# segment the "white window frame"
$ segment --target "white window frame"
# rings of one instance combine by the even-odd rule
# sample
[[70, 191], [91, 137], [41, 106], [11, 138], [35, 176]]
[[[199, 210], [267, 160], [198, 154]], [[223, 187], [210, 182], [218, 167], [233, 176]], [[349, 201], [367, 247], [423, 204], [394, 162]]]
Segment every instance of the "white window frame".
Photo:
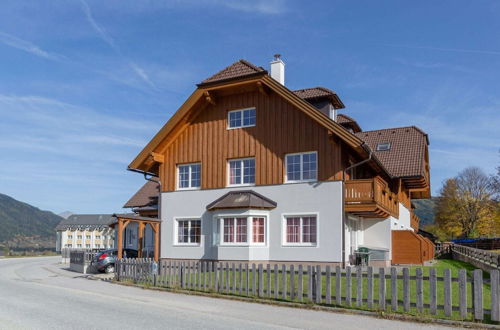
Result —
[[[179, 246], [198, 247], [202, 246], [203, 240], [203, 222], [201, 218], [202, 217], [198, 217], [194, 216], [196, 217], [184, 217], [174, 218], [174, 231], [173, 229], [174, 236], [173, 238], [174, 246]], [[179, 243], [178, 239], [179, 221], [189, 221], [189, 230], [191, 227], [191, 221], [200, 221], [200, 241], [199, 243], [193, 242], [195, 243], [188, 242], [190, 243], [180, 242]]]
[[[308, 212], [304, 213], [288, 213], [282, 214], [282, 247], [319, 247], [319, 243], [320, 223], [319, 213], [315, 212]], [[316, 217], [316, 243], [302, 242], [303, 238], [303, 227], [302, 218], [305, 217]], [[298, 217], [301, 219], [300, 222], [299, 235], [301, 242], [296, 242], [288, 243], [286, 235], [286, 229], [287, 218], [291, 218], [293, 217]]]
[[[248, 127], [252, 127], [256, 126], [257, 114], [256, 107], [251, 107], [247, 108], [239, 109], [228, 111], [227, 116], [227, 129], [229, 130], [243, 128]], [[255, 124], [249, 125], [243, 125], [243, 114], [245, 110], [255, 110]], [[230, 113], [241, 112], [241, 115], [240, 126], [231, 127], [230, 124]]]
[[[244, 186], [254, 186], [255, 184], [256, 172], [256, 168], [255, 157], [245, 157], [247, 158], [229, 159], [227, 162], [227, 187]], [[231, 178], [230, 173], [231, 175], [230, 164], [232, 162], [236, 162], [236, 161], [241, 163], [241, 181], [243, 181], [244, 175], [244, 169], [243, 165], [245, 160], [254, 160], [254, 182], [252, 183], [243, 183], [231, 184], [230, 181]]]
[[91, 235], [86, 235], [86, 240], [90, 240], [91, 239]]
[[[257, 212], [253, 211], [251, 212], [245, 212], [241, 214], [219, 214], [214, 217], [216, 224], [214, 230], [216, 231], [218, 230], [219, 239], [218, 246], [227, 247], [241, 246], [244, 247], [267, 247], [269, 238], [269, 213], [265, 212]], [[247, 218], [247, 242], [223, 242], [224, 236], [223, 218]], [[253, 223], [252, 219], [255, 218], [264, 218], [264, 242], [253, 242]], [[236, 225], [235, 227], [235, 236], [236, 234]]]
[[[291, 183], [310, 182], [314, 182], [318, 181], [319, 164], [318, 153], [317, 151], [306, 151], [308, 152], [291, 153], [285, 154], [285, 167], [284, 169], [285, 183]], [[308, 154], [314, 154], [312, 153], [316, 154], [316, 178], [314, 179], [302, 179], [303, 175], [303, 155]], [[300, 165], [300, 173], [301, 179], [299, 180], [289, 180], [288, 177], [288, 156], [297, 156], [295, 155], [299, 155], [301, 156]]]
[[[201, 188], [202, 174], [202, 169], [201, 162], [195, 162], [193, 163], [177, 164], [176, 170], [176, 174], [177, 190], [200, 190]], [[196, 187], [191, 187], [192, 171], [191, 165], [200, 165], [200, 186]], [[180, 176], [179, 178], [180, 173], [179, 170], [181, 166], [189, 166], [188, 179], [189, 183], [189, 187], [180, 187]]]

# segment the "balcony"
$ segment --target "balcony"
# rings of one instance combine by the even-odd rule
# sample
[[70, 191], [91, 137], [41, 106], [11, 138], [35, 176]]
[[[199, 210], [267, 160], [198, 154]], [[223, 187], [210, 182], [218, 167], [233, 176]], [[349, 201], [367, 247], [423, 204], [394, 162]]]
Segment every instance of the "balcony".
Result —
[[391, 192], [387, 183], [379, 176], [371, 179], [347, 180], [345, 183], [346, 192], [345, 197], [345, 211], [352, 214], [362, 217], [373, 218], [386, 218], [390, 216], [398, 218], [399, 214], [399, 205], [397, 195]]
[[418, 232], [419, 228], [419, 226], [420, 218], [415, 214], [413, 210], [411, 212], [410, 219], [410, 223], [411, 227], [416, 231], [414, 232]]

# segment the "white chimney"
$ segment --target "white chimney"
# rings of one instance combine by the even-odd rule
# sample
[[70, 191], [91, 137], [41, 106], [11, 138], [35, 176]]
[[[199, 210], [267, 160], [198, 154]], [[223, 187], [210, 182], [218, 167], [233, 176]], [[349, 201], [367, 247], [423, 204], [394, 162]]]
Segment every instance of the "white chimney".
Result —
[[281, 59], [281, 55], [279, 54], [275, 54], [274, 56], [274, 60], [270, 62], [271, 66], [271, 77], [283, 85], [285, 85], [285, 65], [284, 63]]

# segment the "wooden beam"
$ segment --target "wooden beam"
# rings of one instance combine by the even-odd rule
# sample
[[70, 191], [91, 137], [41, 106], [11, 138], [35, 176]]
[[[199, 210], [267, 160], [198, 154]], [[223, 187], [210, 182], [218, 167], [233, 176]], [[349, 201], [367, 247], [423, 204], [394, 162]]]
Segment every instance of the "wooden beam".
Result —
[[211, 95], [209, 91], [205, 91], [204, 94], [206, 101], [211, 104], [214, 105], [216, 104], [213, 95]]
[[117, 241], [117, 258], [120, 259], [122, 258], [123, 254], [123, 232], [124, 226], [123, 228], [123, 223], [122, 219], [118, 218]]
[[155, 223], [157, 224], [152, 225], [152, 227], [155, 233], [154, 252], [154, 258], [158, 263], [159, 257], [160, 240], [160, 236], [159, 223]]
[[159, 163], [162, 164], [164, 163], [164, 155], [159, 153], [153, 152], [152, 151], [151, 155], [154, 161]]
[[142, 258], [142, 252], [143, 240], [145, 224], [142, 221], [138, 223], [138, 257], [141, 258]]
[[265, 96], [269, 95], [269, 90], [262, 84], [263, 83], [259, 81], [255, 84], [257, 84], [257, 89], [258, 87], [259, 92]]

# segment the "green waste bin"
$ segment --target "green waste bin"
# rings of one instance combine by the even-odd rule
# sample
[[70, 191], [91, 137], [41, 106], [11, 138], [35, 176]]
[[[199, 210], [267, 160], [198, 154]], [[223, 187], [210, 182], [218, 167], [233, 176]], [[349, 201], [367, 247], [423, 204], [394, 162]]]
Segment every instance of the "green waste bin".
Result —
[[356, 265], [367, 266], [369, 265], [370, 250], [368, 248], [364, 247], [361, 247], [357, 249], [355, 253], [356, 259]]

